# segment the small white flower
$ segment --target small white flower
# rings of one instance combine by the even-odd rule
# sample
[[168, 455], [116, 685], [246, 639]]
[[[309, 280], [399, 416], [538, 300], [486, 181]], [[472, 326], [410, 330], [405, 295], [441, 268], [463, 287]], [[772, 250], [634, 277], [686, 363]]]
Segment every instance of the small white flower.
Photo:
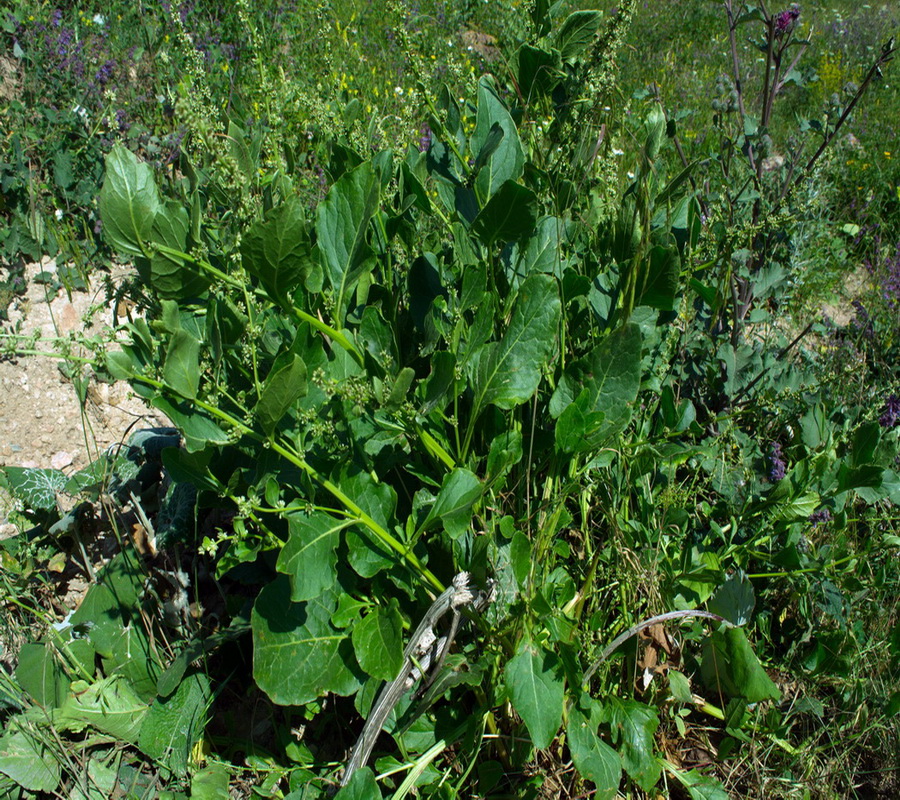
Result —
[[404, 89], [400, 86], [395, 86], [394, 91], [396, 95], [401, 96], [404, 94]]
[[54, 211], [57, 222], [58, 221], [62, 221], [64, 214], [63, 210], [58, 208]]
[[620, 156], [624, 154], [624, 150], [617, 148], [612, 148], [611, 153], [612, 155], [616, 156]]
[[93, 16], [92, 20], [94, 24], [101, 27], [106, 24], [106, 20], [104, 16], [98, 13]]
[[87, 118], [88, 113], [86, 109], [80, 105], [75, 105], [72, 110], [74, 114], [75, 113], [85, 119]]

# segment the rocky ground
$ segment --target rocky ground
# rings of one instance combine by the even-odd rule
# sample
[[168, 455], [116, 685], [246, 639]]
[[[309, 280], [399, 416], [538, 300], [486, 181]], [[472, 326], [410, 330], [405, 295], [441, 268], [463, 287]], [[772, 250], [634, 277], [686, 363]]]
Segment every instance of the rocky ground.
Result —
[[[167, 425], [166, 421], [156, 410], [150, 408], [123, 383], [107, 384], [97, 381], [85, 367], [85, 374], [90, 376], [86, 403], [82, 407], [72, 381], [61, 370], [66, 364], [51, 356], [23, 356], [15, 358], [0, 356], [0, 466], [56, 468], [71, 474], [88, 465], [107, 447], [125, 439], [134, 428]], [[29, 266], [26, 275], [27, 293], [15, 299], [9, 310], [9, 323], [3, 323], [4, 332], [14, 329], [25, 336], [37, 331], [43, 339], [68, 336], [73, 332], [93, 333], [114, 321], [115, 305], [106, 302], [104, 286], [98, 281], [87, 291], [68, 293], [63, 289], [55, 290], [33, 279], [41, 272], [53, 273], [56, 265], [51, 259]], [[7, 520], [9, 498], [0, 497], [0, 535], [15, 533]], [[37, 348], [52, 354], [53, 344], [39, 341]]]

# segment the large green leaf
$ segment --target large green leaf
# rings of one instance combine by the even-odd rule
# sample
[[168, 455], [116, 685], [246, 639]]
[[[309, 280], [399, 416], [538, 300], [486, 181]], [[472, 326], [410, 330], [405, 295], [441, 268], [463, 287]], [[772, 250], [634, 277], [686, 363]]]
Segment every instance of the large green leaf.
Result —
[[535, 226], [537, 206], [537, 197], [531, 190], [520, 184], [510, 180], [502, 184], [498, 191], [494, 194], [472, 222], [472, 229], [479, 237], [484, 244], [490, 247], [496, 242], [505, 242], [518, 240], [531, 233]]
[[81, 681], [72, 682], [70, 693], [63, 704], [53, 715], [54, 726], [58, 729], [79, 733], [90, 727], [124, 742], [137, 743], [142, 722], [148, 710], [148, 704], [139, 697], [128, 680], [120, 675], [111, 675], [92, 684]]
[[154, 397], [151, 402], [153, 406], [162, 410], [184, 436], [186, 450], [190, 453], [202, 451], [209, 444], [225, 445], [229, 442], [228, 435], [209, 417], [186, 401], [176, 404], [163, 397]]
[[139, 161], [135, 155], [122, 145], [116, 145], [106, 157], [106, 173], [100, 194], [99, 202], [104, 238], [122, 255], [134, 257], [144, 256], [155, 218], [161, 206], [158, 192], [150, 167]]
[[273, 433], [280, 421], [294, 405], [307, 391], [307, 370], [304, 362], [297, 354], [291, 353], [277, 360], [266, 380], [256, 407], [257, 417], [264, 431], [269, 435]]
[[[381, 800], [382, 794], [378, 787], [373, 773], [367, 766], [356, 771], [349, 782], [339, 791], [334, 800]], [[285, 800], [290, 800], [286, 796]]]
[[170, 339], [163, 368], [163, 377], [167, 385], [183, 397], [190, 399], [196, 398], [200, 380], [200, 342], [186, 330], [180, 329], [174, 332]]
[[56, 656], [52, 647], [44, 643], [24, 643], [18, 654], [18, 663], [15, 674], [20, 687], [26, 692], [39, 704], [46, 707], [54, 707], [60, 705], [66, 697], [70, 682]]
[[70, 621], [74, 628], [85, 630], [98, 655], [102, 658], [104, 670], [107, 676], [117, 675], [126, 678], [137, 693], [144, 699], [155, 697], [158, 674], [162, 671], [159, 652], [151, 641], [146, 629], [146, 623], [141, 613], [141, 600], [145, 594], [144, 585], [146, 573], [137, 556], [131, 551], [123, 551], [111, 560], [102, 571], [98, 583], [91, 587]]
[[778, 700], [781, 695], [780, 691], [764, 670], [755, 655], [743, 629], [735, 627], [722, 631], [714, 631], [703, 646], [702, 675], [706, 683], [730, 696], [744, 698], [752, 704], [769, 699]]
[[337, 556], [335, 551], [340, 539], [340, 531], [347, 527], [347, 520], [338, 520], [323, 512], [313, 510], [312, 514], [292, 514], [288, 516], [290, 537], [279, 553], [276, 568], [290, 577], [291, 601], [298, 602], [312, 600], [333, 587], [335, 581]]
[[585, 358], [573, 365], [562, 378], [550, 401], [550, 414], [559, 417], [556, 428], [556, 443], [565, 452], [582, 452], [596, 448], [624, 429], [631, 417], [631, 404], [635, 401], [640, 384], [641, 336], [639, 326], [631, 323], [611, 334]]
[[561, 76], [558, 66], [558, 57], [554, 54], [527, 44], [523, 44], [517, 54], [519, 87], [527, 103], [547, 94], [558, 84]]
[[463, 468], [457, 468], [445, 476], [441, 489], [422, 526], [425, 530], [440, 519], [445, 529], [452, 538], [458, 538], [467, 528], [471, 520], [473, 504], [479, 500], [483, 492], [483, 486], [480, 480], [470, 471]]
[[649, 792], [659, 779], [661, 772], [660, 765], [654, 755], [654, 736], [659, 724], [659, 718], [656, 709], [633, 700], [619, 700], [613, 697], [603, 707], [603, 716], [612, 728], [614, 739], [618, 745], [623, 766], [629, 775], [640, 787]]
[[206, 713], [212, 698], [209, 677], [201, 672], [184, 678], [174, 693], [165, 698], [157, 698], [143, 719], [139, 733], [138, 746], [142, 752], [161, 763], [177, 775], [184, 776], [187, 772], [192, 749], [203, 733], [206, 720]]
[[312, 601], [293, 604], [290, 599], [290, 584], [287, 577], [279, 577], [262, 589], [255, 602], [251, 617], [254, 652], [253, 675], [260, 688], [276, 703], [283, 705], [304, 705], [330, 692], [346, 696], [358, 690], [361, 685], [349, 637], [332, 624], [331, 617], [337, 605], [337, 594], [331, 589]]
[[512, 286], [517, 287], [531, 272], [542, 272], [553, 275], [559, 279], [562, 278], [564, 265], [560, 259], [560, 241], [562, 221], [556, 217], [546, 216], [540, 219], [532, 235], [523, 243], [513, 249], [507, 276]]
[[583, 10], [574, 12], [567, 17], [560, 27], [556, 35], [556, 46], [563, 59], [567, 60], [577, 56], [591, 44], [601, 24], [603, 12], [596, 10]]
[[516, 181], [522, 175], [524, 163], [524, 153], [515, 124], [505, 105], [497, 94], [492, 78], [486, 75], [479, 80], [477, 97], [478, 101], [476, 117], [476, 126], [471, 139], [471, 149], [474, 154], [481, 152], [488, 140], [496, 136], [492, 132], [493, 125], [499, 125], [503, 132], [503, 136], [476, 176], [475, 187], [480, 205], [484, 206], [506, 181]]
[[47, 511], [57, 508], [57, 493], [64, 489], [68, 481], [64, 473], [58, 470], [37, 468], [19, 467], [1, 467], [8, 490], [17, 498], [21, 500], [27, 509]]
[[556, 281], [549, 276], [536, 273], [529, 276], [523, 283], [516, 298], [509, 326], [500, 342], [488, 344], [481, 350], [475, 377], [475, 415], [489, 403], [508, 410], [527, 401], [535, 392], [539, 384], [542, 370], [546, 365], [555, 349], [557, 328], [560, 315], [560, 303]]
[[744, 625], [750, 621], [755, 604], [755, 597], [752, 584], [746, 574], [742, 570], [738, 570], [727, 578], [725, 582], [716, 592], [708, 604], [708, 610], [723, 617], [736, 625]]
[[287, 304], [299, 286], [315, 268], [306, 223], [306, 214], [302, 201], [298, 198], [291, 198], [267, 214], [265, 220], [255, 222], [242, 238], [241, 245], [242, 264], [249, 274], [256, 277], [274, 300]]
[[536, 748], [541, 749], [548, 747], [559, 729], [562, 719], [564, 685], [560, 673], [559, 660], [555, 654], [523, 639], [518, 646], [516, 654], [507, 664], [504, 670], [504, 681], [507, 693], [514, 708], [524, 721]]
[[352, 640], [357, 659], [362, 669], [374, 677], [383, 680], [394, 680], [403, 663], [403, 647], [401, 635], [402, 620], [398, 611], [394, 607], [384, 608], [376, 606], [361, 620], [355, 624], [352, 633]]
[[[156, 250], [148, 260], [140, 258], [136, 259], [136, 265], [143, 280], [151, 285], [154, 291], [160, 296], [166, 298], [186, 298], [195, 296], [203, 292], [210, 282], [208, 278], [189, 262], [177, 255]], [[150, 233], [153, 242], [179, 252], [185, 252], [190, 222], [187, 210], [177, 201], [169, 200], [156, 215]]]
[[674, 309], [679, 286], [680, 268], [680, 260], [676, 247], [655, 246], [650, 251], [646, 259], [642, 264], [637, 277], [635, 306], [644, 305], [657, 309], [670, 311]]
[[380, 183], [371, 162], [367, 161], [343, 176], [332, 187], [324, 201], [318, 206], [316, 226], [319, 247], [326, 275], [334, 294], [336, 323], [341, 327], [352, 294], [360, 277], [368, 268], [368, 261], [372, 254], [366, 235], [368, 224], [379, 203]]
[[[42, 744], [29, 734], [24, 728], [16, 730], [14, 721], [7, 721], [7, 729], [0, 741], [0, 772], [13, 780], [18, 785], [32, 792], [54, 792], [59, 783], [61, 772], [59, 763], [53, 755], [46, 752]], [[19, 795], [10, 793], [10, 798]]]
[[598, 711], [594, 702], [590, 701], [590, 713], [585, 714], [577, 704], [571, 708], [568, 719], [566, 729], [569, 745], [575, 765], [582, 777], [594, 783], [596, 791], [595, 798], [615, 798], [621, 780], [622, 766], [621, 760], [617, 752], [599, 737], [597, 732], [600, 722]]

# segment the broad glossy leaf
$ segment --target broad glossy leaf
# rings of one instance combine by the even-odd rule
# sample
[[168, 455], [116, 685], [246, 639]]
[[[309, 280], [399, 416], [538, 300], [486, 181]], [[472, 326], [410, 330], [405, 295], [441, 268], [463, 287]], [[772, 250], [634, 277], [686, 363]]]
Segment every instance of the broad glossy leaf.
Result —
[[541, 749], [548, 747], [561, 726], [564, 685], [560, 672], [559, 660], [555, 654], [523, 639], [518, 646], [516, 654], [507, 664], [504, 670], [504, 681], [507, 693], [515, 709], [524, 721], [536, 748]]
[[348, 548], [348, 561], [352, 569], [359, 575], [365, 578], [370, 578], [393, 565], [396, 560], [396, 555], [385, 546], [376, 540], [372, 534], [359, 532], [355, 529], [349, 529], [346, 535], [346, 540]]
[[288, 575], [290, 579], [292, 602], [299, 602], [314, 599], [333, 587], [336, 579], [336, 549], [340, 540], [340, 531], [348, 526], [346, 520], [338, 520], [323, 512], [315, 511], [311, 514], [292, 514], [288, 516], [290, 537], [280, 551], [276, 566], [277, 570]]
[[477, 95], [476, 126], [470, 141], [472, 154], [478, 154], [493, 135], [492, 128], [496, 123], [503, 130], [503, 137], [485, 164], [478, 172], [475, 182], [475, 189], [480, 203], [483, 207], [507, 180], [516, 181], [522, 176], [524, 162], [524, 153], [516, 126], [505, 105], [497, 94], [492, 78], [484, 75], [479, 81]]
[[206, 715], [212, 696], [209, 677], [202, 673], [195, 673], [183, 679], [174, 693], [165, 698], [157, 698], [146, 714], [140, 726], [138, 746], [142, 752], [161, 763], [177, 775], [183, 776], [187, 773], [192, 749], [203, 734], [206, 721]]
[[517, 54], [519, 87], [527, 103], [535, 100], [542, 95], [548, 94], [559, 81], [561, 74], [558, 68], [558, 58], [551, 53], [524, 43]]
[[560, 27], [556, 35], [556, 46], [563, 58], [567, 60], [576, 56], [586, 49], [592, 42], [601, 24], [603, 13], [597, 10], [582, 10], [570, 14]]
[[516, 530], [513, 535], [510, 545], [509, 557], [514, 576], [519, 587], [524, 589], [534, 564], [530, 539], [523, 532]]
[[706, 775], [695, 769], [685, 772], [671, 770], [676, 777], [687, 790], [691, 800], [730, 800], [730, 796], [718, 780], [711, 776]]
[[349, 636], [331, 623], [331, 616], [337, 605], [337, 597], [333, 589], [306, 603], [292, 603], [290, 599], [290, 584], [287, 577], [280, 577], [263, 588], [256, 600], [251, 617], [254, 653], [253, 675], [260, 688], [276, 703], [282, 705], [304, 705], [330, 692], [346, 696], [358, 690], [361, 684], [359, 679]]
[[111, 675], [92, 684], [81, 681], [72, 682], [70, 693], [61, 707], [53, 713], [53, 724], [58, 729], [79, 733], [89, 727], [122, 741], [137, 743], [141, 725], [148, 710], [148, 703], [140, 698], [128, 680], [120, 675]]
[[564, 265], [560, 258], [560, 238], [562, 221], [556, 217], [544, 216], [539, 220], [535, 229], [528, 239], [516, 246], [513, 251], [511, 268], [507, 274], [511, 284], [515, 287], [532, 272], [543, 272], [562, 280]]
[[382, 794], [378, 787], [373, 773], [367, 766], [356, 771], [349, 782], [335, 796], [334, 800], [381, 800]]
[[278, 359], [266, 379], [256, 409], [257, 417], [266, 434], [271, 435], [275, 430], [279, 422], [307, 391], [307, 370], [304, 362], [297, 354], [291, 353]]
[[537, 197], [529, 188], [513, 181], [505, 181], [472, 221], [472, 229], [486, 246], [491, 246], [497, 242], [505, 242], [518, 240], [534, 231], [537, 209]]
[[60, 705], [67, 695], [70, 682], [56, 656], [53, 648], [44, 643], [24, 643], [18, 654], [18, 663], [15, 673], [19, 685], [38, 704], [47, 707], [54, 707]]
[[778, 700], [781, 695], [780, 691], [763, 669], [754, 653], [743, 629], [735, 627], [722, 631], [714, 631], [703, 646], [702, 675], [707, 685], [718, 688], [733, 697], [744, 697], [750, 704], [769, 699]]
[[470, 471], [463, 468], [457, 468], [444, 477], [441, 489], [421, 528], [426, 529], [439, 519], [451, 538], [458, 538], [467, 528], [471, 520], [473, 504], [479, 500], [483, 492], [483, 486], [480, 480]]
[[378, 205], [380, 185], [371, 162], [367, 161], [343, 176], [333, 185], [326, 198], [318, 207], [316, 226], [318, 245], [323, 262], [326, 277], [334, 293], [336, 322], [342, 327], [346, 310], [359, 279], [368, 266], [367, 262], [372, 253], [367, 241], [368, 224]]
[[633, 700], [620, 700], [613, 698], [604, 707], [604, 717], [613, 729], [613, 738], [617, 743], [623, 766], [629, 775], [640, 787], [649, 792], [659, 779], [661, 772], [660, 766], [654, 755], [654, 736], [659, 724], [659, 718], [655, 709]]
[[87, 634], [97, 653], [101, 657], [105, 674], [124, 677], [144, 701], [156, 696], [156, 681], [162, 669], [158, 650], [152, 646], [142, 618], [138, 613], [145, 590], [146, 571], [133, 551], [126, 550], [112, 559], [101, 572], [98, 583], [91, 586], [77, 610], [70, 619], [71, 625]]
[[[156, 251], [151, 256], [149, 260], [138, 258], [136, 264], [139, 273], [144, 280], [149, 283], [158, 295], [165, 298], [186, 298], [200, 295], [208, 286], [210, 281], [203, 273], [179, 256]], [[166, 202], [155, 217], [149, 237], [153, 242], [181, 252], [186, 252], [188, 233], [190, 222], [188, 212], [179, 202], [171, 200]]]
[[708, 604], [708, 610], [723, 617], [736, 625], [746, 625], [750, 620], [755, 604], [755, 597], [752, 584], [743, 571], [739, 570], [731, 575], [710, 600]]
[[144, 256], [145, 244], [149, 239], [154, 220], [161, 207], [158, 191], [150, 167], [139, 161], [135, 155], [122, 145], [116, 145], [106, 158], [106, 172], [99, 199], [103, 235], [110, 245], [122, 255], [137, 257]]
[[618, 753], [598, 736], [599, 720], [596, 713], [586, 714], [575, 704], [570, 711], [566, 729], [569, 745], [575, 765], [582, 777], [592, 782], [596, 790], [595, 798], [610, 799], [615, 797], [621, 780], [622, 764]]
[[162, 410], [184, 436], [186, 450], [191, 453], [201, 451], [209, 444], [223, 445], [229, 442], [228, 435], [208, 416], [186, 402], [180, 402], [176, 404], [163, 397], [154, 397], [151, 402], [153, 406]]
[[475, 376], [475, 409], [477, 414], [489, 403], [508, 410], [527, 401], [537, 389], [541, 376], [541, 371], [547, 364], [555, 349], [557, 328], [560, 314], [560, 303], [556, 281], [547, 275], [533, 273], [522, 285], [515, 301], [509, 326], [501, 341], [487, 345], [481, 352]]
[[579, 452], [596, 448], [625, 428], [631, 417], [631, 404], [635, 401], [640, 384], [641, 334], [638, 325], [631, 323], [612, 333], [588, 356], [571, 367], [558, 385], [550, 402], [550, 414], [559, 417], [556, 430], [557, 445], [565, 452]]
[[876, 452], [881, 439], [881, 425], [876, 421], [869, 421], [860, 425], [854, 432], [852, 438], [850, 463], [853, 468], [873, 464]]
[[503, 139], [504, 135], [503, 129], [498, 122], [494, 122], [489, 131], [485, 140], [476, 156], [473, 168], [477, 171], [481, 169], [487, 161], [496, 151]]
[[265, 220], [255, 222], [243, 237], [241, 243], [242, 264], [249, 274], [256, 277], [274, 300], [281, 303], [288, 303], [298, 287], [315, 267], [312, 258], [312, 250], [306, 223], [306, 215], [301, 199], [291, 198], [267, 214]]
[[[230, 774], [227, 767], [220, 763], [213, 763], [193, 773], [191, 777], [190, 792], [191, 800], [230, 800], [229, 786]], [[285, 800], [290, 797], [286, 795]]]
[[692, 703], [693, 697], [689, 679], [682, 673], [673, 669], [671, 669], [666, 672], [672, 696], [676, 701], [684, 703]]
[[403, 645], [401, 636], [402, 620], [398, 611], [394, 607], [384, 608], [376, 606], [361, 620], [354, 625], [352, 633], [352, 640], [356, 656], [360, 666], [367, 673], [382, 680], [394, 680], [403, 663]]
[[635, 306], [643, 305], [662, 310], [670, 311], [674, 309], [679, 286], [680, 260], [677, 250], [673, 247], [654, 246], [650, 251], [647, 258], [641, 266], [637, 279]]
[[163, 377], [167, 385], [183, 397], [190, 399], [196, 398], [200, 380], [199, 358], [200, 354], [200, 342], [186, 330], [181, 329], [174, 332], [170, 339], [163, 369]]
[[504, 475], [515, 465], [521, 461], [523, 454], [523, 442], [521, 432], [515, 429], [504, 432], [492, 440], [487, 460], [486, 468], [487, 472], [486, 479], [491, 482]]
[[18, 785], [30, 791], [51, 793], [55, 791], [60, 781], [61, 769], [58, 760], [51, 754], [46, 752], [42, 743], [23, 730], [18, 730], [14, 720], [9, 720], [6, 731], [0, 739], [0, 772], [10, 778]]

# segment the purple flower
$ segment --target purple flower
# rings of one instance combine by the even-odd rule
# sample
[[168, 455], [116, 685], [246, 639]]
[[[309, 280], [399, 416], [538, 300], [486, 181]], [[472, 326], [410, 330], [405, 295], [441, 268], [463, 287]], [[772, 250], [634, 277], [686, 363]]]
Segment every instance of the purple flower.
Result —
[[124, 109], [118, 109], [115, 113], [115, 117], [116, 123], [120, 132], [125, 133], [130, 129], [131, 125], [128, 121], [126, 113]]
[[856, 313], [851, 322], [851, 326], [868, 339], [874, 338], [874, 328], [873, 323], [868, 311], [860, 300], [856, 299], [851, 303]]
[[779, 38], [792, 31], [800, 14], [800, 9], [799, 4], [793, 3], [790, 8], [777, 14], [775, 18], [775, 36]]
[[774, 483], [779, 481], [785, 477], [786, 473], [786, 464], [782, 457], [782, 448], [779, 442], [775, 442], [770, 445], [769, 466], [769, 480]]
[[94, 76], [94, 83], [101, 88], [105, 86], [108, 81], [112, 78], [115, 69], [117, 65], [115, 60], [106, 60]]
[[171, 165], [181, 157], [181, 147], [186, 131], [183, 129], [180, 130], [170, 135], [167, 144], [169, 152], [163, 163], [166, 165]]
[[432, 132], [429, 125], [427, 123], [423, 123], [420, 127], [419, 131], [418, 148], [420, 152], [425, 152], [429, 150], [432, 142]]
[[832, 519], [830, 511], [826, 508], [821, 508], [809, 516], [809, 522], [815, 526], [818, 526], [827, 523]]
[[900, 421], [900, 397], [893, 393], [887, 400], [879, 420], [879, 424], [884, 428], [890, 430], [897, 426]]

